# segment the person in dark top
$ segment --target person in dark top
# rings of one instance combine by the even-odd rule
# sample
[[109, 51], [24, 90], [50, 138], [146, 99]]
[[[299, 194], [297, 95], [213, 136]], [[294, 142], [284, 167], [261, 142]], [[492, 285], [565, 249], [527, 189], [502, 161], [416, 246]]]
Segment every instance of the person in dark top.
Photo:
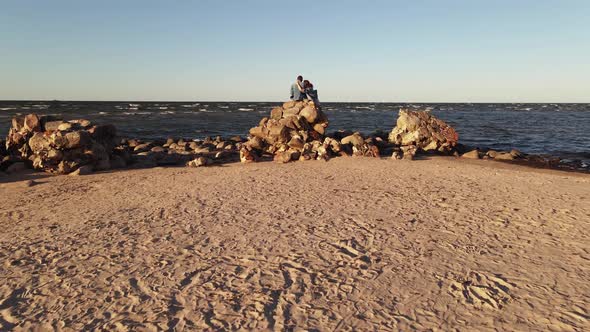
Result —
[[290, 98], [291, 100], [300, 101], [305, 99], [306, 95], [304, 91], [303, 80], [303, 76], [299, 75], [296, 82], [292, 84], [290, 91]]
[[317, 109], [320, 109], [320, 104], [317, 90], [314, 89], [313, 85], [310, 81], [306, 80], [303, 83], [303, 88], [304, 92], [308, 99], [310, 99], [314, 104]]

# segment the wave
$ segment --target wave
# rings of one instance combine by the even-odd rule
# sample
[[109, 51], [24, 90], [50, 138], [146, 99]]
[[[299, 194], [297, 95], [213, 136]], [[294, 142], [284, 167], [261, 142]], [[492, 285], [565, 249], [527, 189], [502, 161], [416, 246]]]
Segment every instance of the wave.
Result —
[[252, 111], [255, 109], [249, 108], [238, 108], [238, 111], [243, 111], [247, 112]]
[[0, 111], [4, 111], [15, 110], [18, 108], [9, 107], [7, 108], [0, 108]]
[[121, 114], [126, 115], [144, 115], [151, 114], [151, 112], [124, 112]]

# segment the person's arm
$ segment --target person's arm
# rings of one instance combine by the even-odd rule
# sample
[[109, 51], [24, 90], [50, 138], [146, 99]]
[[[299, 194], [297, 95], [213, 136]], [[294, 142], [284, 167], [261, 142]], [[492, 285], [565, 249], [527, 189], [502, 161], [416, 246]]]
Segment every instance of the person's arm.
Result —
[[301, 86], [299, 81], [297, 81], [296, 84], [297, 84], [297, 88], [298, 88], [300, 92], [304, 93], [305, 92], [302, 86]]

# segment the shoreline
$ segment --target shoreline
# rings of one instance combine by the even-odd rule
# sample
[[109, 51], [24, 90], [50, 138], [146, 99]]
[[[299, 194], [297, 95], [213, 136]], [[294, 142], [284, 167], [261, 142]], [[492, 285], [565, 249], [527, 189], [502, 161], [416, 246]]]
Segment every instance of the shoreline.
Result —
[[99, 172], [82, 177], [41, 175], [31, 187], [20, 181], [0, 183], [0, 206], [8, 207], [0, 215], [7, 232], [0, 233], [0, 279], [0, 301], [6, 304], [0, 312], [2, 328], [68, 327], [74, 329], [280, 329], [285, 328], [383, 330], [434, 329], [505, 330], [589, 329], [586, 305], [589, 252], [584, 248], [590, 239], [590, 175], [441, 156], [413, 161], [343, 157], [322, 161], [305, 161], [283, 164], [269, 162], [228, 164], [201, 168], [171, 167]]

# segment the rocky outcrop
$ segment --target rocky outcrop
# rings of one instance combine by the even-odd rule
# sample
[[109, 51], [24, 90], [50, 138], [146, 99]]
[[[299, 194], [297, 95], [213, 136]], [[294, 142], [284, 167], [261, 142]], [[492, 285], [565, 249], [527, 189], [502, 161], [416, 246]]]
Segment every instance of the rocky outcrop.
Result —
[[273, 160], [280, 163], [285, 163], [296, 160], [326, 160], [332, 157], [346, 155], [379, 157], [379, 150], [371, 138], [365, 139], [360, 133], [344, 132], [337, 132], [331, 135], [327, 135], [328, 120], [325, 114], [310, 101], [290, 101], [272, 109], [269, 116], [262, 119], [259, 125], [250, 129], [248, 141], [240, 148], [240, 160], [245, 163], [259, 160], [265, 154], [272, 155]]
[[396, 125], [391, 132], [388, 138], [389, 142], [400, 146], [401, 149], [414, 154], [419, 151], [430, 151], [444, 153], [452, 153], [458, 142], [458, 133], [450, 126], [443, 121], [435, 117], [426, 111], [411, 111], [402, 109], [400, 110]]
[[14, 117], [6, 141], [6, 147], [7, 153], [31, 164], [36, 169], [54, 173], [67, 174], [85, 165], [89, 165], [95, 170], [105, 170], [111, 168], [111, 154], [116, 144], [116, 128], [111, 125], [93, 125], [89, 120], [80, 120], [62, 121], [35, 114], [30, 114], [23, 117]]
[[313, 102], [306, 101], [289, 101], [272, 109], [269, 116], [262, 119], [258, 126], [251, 128], [249, 132], [249, 138], [240, 151], [240, 158], [242, 162], [256, 161], [265, 153], [272, 154], [275, 161], [284, 163], [292, 160], [326, 158], [328, 157], [328, 151], [335, 143], [330, 140], [325, 140], [325, 135], [328, 124], [328, 119], [322, 111], [314, 106]]

